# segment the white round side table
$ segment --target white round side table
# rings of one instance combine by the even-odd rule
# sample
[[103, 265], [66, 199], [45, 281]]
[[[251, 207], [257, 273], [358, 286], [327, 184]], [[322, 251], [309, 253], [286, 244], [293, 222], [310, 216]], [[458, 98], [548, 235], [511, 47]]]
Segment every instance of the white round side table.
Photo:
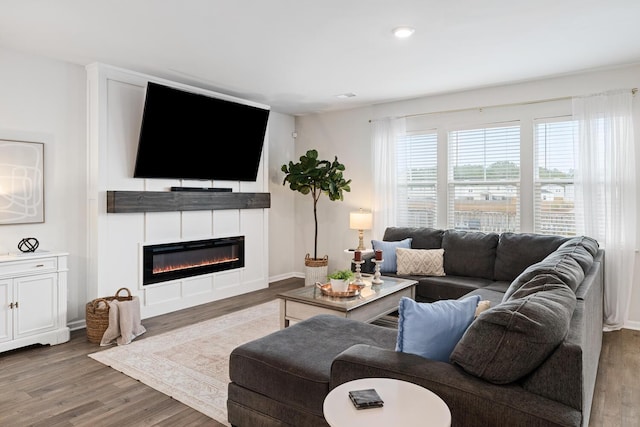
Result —
[[[324, 416], [330, 427], [350, 427], [364, 425], [368, 427], [387, 426], [400, 426], [407, 427], [416, 426], [447, 427], [451, 426], [451, 416], [449, 408], [439, 396], [425, 388], [409, 382], [387, 378], [364, 378], [342, 384], [331, 391], [324, 400], [323, 407]], [[374, 388], [384, 402], [384, 406], [378, 408], [356, 409], [349, 398], [348, 391]]]

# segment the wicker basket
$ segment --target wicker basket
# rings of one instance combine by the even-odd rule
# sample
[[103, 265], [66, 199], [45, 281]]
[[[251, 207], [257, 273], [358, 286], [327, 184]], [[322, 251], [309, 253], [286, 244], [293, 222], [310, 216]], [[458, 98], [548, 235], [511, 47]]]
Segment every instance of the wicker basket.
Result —
[[306, 254], [305, 261], [305, 286], [315, 286], [316, 282], [326, 283], [327, 279], [328, 265], [328, 255], [323, 258], [311, 258], [309, 254]]
[[[120, 288], [114, 296], [94, 299], [86, 304], [86, 331], [88, 341], [92, 343], [100, 343], [105, 332], [109, 325], [109, 302], [113, 300], [124, 301], [129, 301], [133, 298], [129, 289], [125, 288]], [[128, 296], [120, 296], [120, 291], [126, 291]]]

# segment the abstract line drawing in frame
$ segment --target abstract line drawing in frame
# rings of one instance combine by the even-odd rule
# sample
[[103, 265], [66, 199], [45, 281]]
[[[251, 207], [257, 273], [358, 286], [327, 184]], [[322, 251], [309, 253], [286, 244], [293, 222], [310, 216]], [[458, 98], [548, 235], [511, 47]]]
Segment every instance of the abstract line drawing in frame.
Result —
[[32, 223], [44, 223], [44, 143], [0, 139], [0, 225]]

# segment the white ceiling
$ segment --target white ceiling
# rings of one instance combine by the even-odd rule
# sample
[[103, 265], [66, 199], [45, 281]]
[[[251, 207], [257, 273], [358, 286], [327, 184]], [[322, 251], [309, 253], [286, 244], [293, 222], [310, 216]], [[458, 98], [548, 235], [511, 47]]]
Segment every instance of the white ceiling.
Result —
[[[640, 62], [640, 0], [254, 0], [0, 0], [0, 46], [81, 64], [100, 62], [221, 92], [271, 105], [273, 110], [296, 115], [347, 108], [416, 97], [541, 78], [599, 68]], [[395, 39], [390, 31], [401, 24], [416, 27], [414, 37], [404, 40]], [[354, 98], [340, 99], [335, 95], [354, 92]]]

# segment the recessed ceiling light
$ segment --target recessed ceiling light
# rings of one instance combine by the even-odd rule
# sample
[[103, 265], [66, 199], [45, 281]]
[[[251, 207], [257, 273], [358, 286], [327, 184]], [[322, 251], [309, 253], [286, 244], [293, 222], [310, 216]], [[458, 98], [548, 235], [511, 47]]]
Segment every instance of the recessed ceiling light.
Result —
[[407, 38], [411, 36], [415, 31], [415, 29], [411, 27], [405, 26], [401, 26], [393, 29], [393, 33], [395, 37], [400, 38]]
[[342, 94], [336, 95], [337, 98], [344, 99], [351, 98], [357, 96], [353, 93], [344, 93]]

